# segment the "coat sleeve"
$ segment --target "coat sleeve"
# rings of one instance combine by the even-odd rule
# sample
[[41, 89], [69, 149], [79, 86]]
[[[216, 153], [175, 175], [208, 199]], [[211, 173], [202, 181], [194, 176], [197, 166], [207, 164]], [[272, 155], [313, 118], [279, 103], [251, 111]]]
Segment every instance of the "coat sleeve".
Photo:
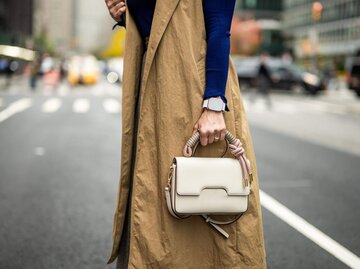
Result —
[[206, 81], [204, 94], [203, 98], [206, 99], [210, 97], [220, 96], [226, 105], [226, 111], [229, 111], [225, 94], [229, 63], [230, 43], [230, 30], [235, 4], [235, 0], [227, 0], [223, 1], [213, 0], [203, 0], [203, 8], [205, 23], [207, 39], [206, 68]]

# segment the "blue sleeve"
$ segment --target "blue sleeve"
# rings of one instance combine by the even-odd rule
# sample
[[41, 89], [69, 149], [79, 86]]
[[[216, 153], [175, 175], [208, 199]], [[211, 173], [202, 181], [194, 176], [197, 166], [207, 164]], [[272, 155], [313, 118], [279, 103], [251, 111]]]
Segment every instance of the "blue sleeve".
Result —
[[206, 69], [206, 81], [203, 99], [206, 99], [210, 97], [221, 96], [222, 100], [226, 103], [226, 111], [229, 111], [225, 94], [229, 63], [230, 43], [230, 30], [235, 4], [235, 0], [203, 0], [203, 9], [205, 21], [207, 40]]

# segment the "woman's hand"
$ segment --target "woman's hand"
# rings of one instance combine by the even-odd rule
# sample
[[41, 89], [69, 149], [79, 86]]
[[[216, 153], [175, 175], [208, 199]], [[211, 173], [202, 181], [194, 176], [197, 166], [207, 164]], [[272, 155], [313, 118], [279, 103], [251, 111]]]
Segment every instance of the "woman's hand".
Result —
[[112, 18], [116, 21], [119, 22], [121, 19], [121, 15], [125, 12], [126, 8], [124, 0], [105, 0], [106, 5]]
[[200, 141], [201, 145], [205, 146], [206, 145], [220, 140], [224, 140], [225, 138], [226, 127], [223, 112], [219, 112], [206, 109], [204, 109], [199, 119], [196, 123], [193, 129], [193, 133], [199, 130], [200, 137]]

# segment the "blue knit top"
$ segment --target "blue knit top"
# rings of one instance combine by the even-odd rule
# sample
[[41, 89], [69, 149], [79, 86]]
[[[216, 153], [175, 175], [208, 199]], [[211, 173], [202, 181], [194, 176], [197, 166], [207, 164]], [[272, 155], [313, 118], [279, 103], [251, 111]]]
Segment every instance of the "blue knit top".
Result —
[[[207, 39], [206, 66], [206, 78], [205, 89], [203, 99], [220, 96], [226, 104], [226, 110], [229, 111], [225, 94], [229, 63], [230, 43], [230, 28], [235, 4], [235, 0], [203, 0], [203, 8], [205, 23]], [[152, 21], [156, 3], [156, 0], [127, 0], [127, 6], [134, 19], [140, 33], [143, 38], [144, 38], [150, 35]], [[123, 22], [119, 22], [118, 25], [123, 25]]]

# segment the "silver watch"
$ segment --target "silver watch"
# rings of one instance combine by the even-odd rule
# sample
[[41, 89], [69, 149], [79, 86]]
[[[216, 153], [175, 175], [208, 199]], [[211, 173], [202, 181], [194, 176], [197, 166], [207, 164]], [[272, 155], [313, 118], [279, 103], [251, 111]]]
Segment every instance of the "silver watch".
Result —
[[203, 106], [201, 107], [211, 110], [219, 112], [221, 111], [225, 111], [225, 104], [221, 98], [218, 98], [212, 97], [203, 101]]

